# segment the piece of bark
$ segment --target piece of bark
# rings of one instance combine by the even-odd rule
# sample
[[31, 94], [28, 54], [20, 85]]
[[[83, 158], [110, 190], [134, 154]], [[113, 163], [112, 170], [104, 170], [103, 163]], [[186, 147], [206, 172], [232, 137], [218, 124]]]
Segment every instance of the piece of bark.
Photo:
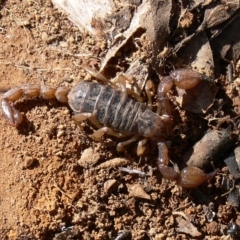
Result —
[[195, 166], [202, 169], [208, 169], [211, 164], [211, 162], [217, 161], [221, 156], [223, 154], [233, 146], [233, 139], [231, 139], [231, 130], [232, 129], [228, 128], [220, 131], [212, 130], [207, 132], [200, 141], [196, 143], [193, 147], [184, 154], [184, 160], [188, 166]]
[[100, 70], [104, 69], [111, 58], [116, 56], [116, 54], [127, 42], [131, 38], [137, 30], [142, 29], [146, 32], [146, 35], [152, 46], [152, 59], [153, 65], [157, 64], [155, 60], [157, 56], [163, 49], [170, 31], [169, 26], [174, 1], [169, 0], [165, 1], [150, 0], [136, 1], [122, 1], [120, 5], [114, 1], [94, 0], [89, 1], [79, 0], [51, 0], [54, 4], [65, 11], [68, 15], [71, 21], [77, 25], [81, 32], [90, 34], [94, 37], [106, 39], [109, 49], [101, 64]]
[[202, 234], [197, 229], [191, 222], [184, 219], [180, 217], [177, 217], [176, 220], [177, 224], [178, 222], [178, 227], [176, 228], [176, 232], [179, 232], [188, 234], [193, 237], [200, 237]]
[[133, 184], [135, 185], [131, 185], [128, 189], [129, 193], [129, 196], [136, 198], [143, 198], [149, 200], [151, 199], [151, 196], [146, 193], [142, 186], [143, 185], [137, 184]]
[[223, 30], [220, 35], [211, 41], [211, 45], [214, 52], [216, 53], [216, 57], [224, 59], [224, 60], [237, 62], [240, 57], [240, 36], [239, 25], [240, 17], [237, 17], [234, 21], [229, 24], [228, 27]]
[[202, 23], [198, 30], [198, 31], [202, 31], [208, 28], [211, 28], [216, 26], [226, 21], [231, 17], [232, 17], [234, 13], [238, 10], [239, 10], [239, 3], [236, 1], [228, 0], [224, 0], [226, 1], [222, 1], [222, 3], [216, 1], [209, 5], [207, 7], [204, 14], [204, 18]]
[[95, 0], [90, 1], [80, 0], [52, 0], [53, 4], [64, 11], [66, 14], [67, 12], [68, 17], [79, 29], [82, 33], [87, 33], [94, 36], [100, 36], [98, 37], [104, 36], [103, 25], [103, 19], [105, 19], [109, 13], [113, 12], [114, 10], [114, 2], [111, 0], [107, 1]]

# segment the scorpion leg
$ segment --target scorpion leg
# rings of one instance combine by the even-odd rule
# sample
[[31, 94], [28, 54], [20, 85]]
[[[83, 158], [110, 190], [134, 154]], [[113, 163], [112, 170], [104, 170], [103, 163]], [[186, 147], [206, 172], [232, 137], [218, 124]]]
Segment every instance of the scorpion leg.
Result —
[[73, 115], [73, 117], [74, 121], [78, 122], [78, 123], [88, 119], [89, 120], [90, 120], [92, 124], [99, 128], [99, 129], [94, 132], [94, 133], [90, 135], [94, 140], [99, 141], [101, 140], [101, 138], [105, 133], [112, 136], [120, 138], [126, 136], [121, 133], [116, 132], [112, 129], [108, 127], [103, 127], [95, 118], [93, 113], [88, 113], [84, 112], [86, 113], [80, 113]]
[[83, 113], [78, 113], [74, 115], [72, 116], [74, 117], [72, 117], [74, 121], [79, 122], [81, 122], [90, 118], [94, 116], [93, 115], [92, 113], [85, 112]]
[[110, 82], [106, 77], [101, 74], [103, 73], [101, 73], [95, 69], [91, 68], [93, 67], [88, 66], [88, 64], [85, 60], [82, 65], [82, 66], [85, 70], [87, 72], [92, 76], [99, 80], [103, 81], [104, 82]]
[[120, 73], [116, 78], [117, 82], [118, 82], [122, 92], [126, 92], [127, 94], [132, 96], [139, 102], [143, 102], [143, 98], [137, 93], [132, 90], [127, 88], [126, 85], [126, 81], [132, 81], [128, 79], [125, 75], [126, 74]]
[[144, 155], [146, 148], [146, 144], [148, 140], [149, 139], [146, 138], [142, 139], [142, 140], [138, 142], [137, 151], [137, 155], [140, 156]]
[[148, 103], [149, 110], [150, 108], [152, 111], [152, 97], [153, 93], [152, 93], [151, 89], [153, 89], [153, 82], [150, 80], [149, 80], [146, 82], [145, 89], [147, 95]]
[[124, 151], [126, 146], [133, 142], [137, 141], [139, 138], [138, 136], [133, 136], [132, 138], [126, 141], [118, 143], [117, 147], [117, 151], [121, 152]]
[[130, 89], [126, 88], [126, 81], [132, 81], [123, 74], [121, 72], [116, 78], [116, 80], [111, 81], [104, 76], [101, 73], [87, 65], [87, 64], [85, 61], [82, 65], [82, 66], [90, 75], [103, 82], [110, 85], [111, 86], [116, 89], [120, 88], [116, 85], [116, 83], [114, 82], [118, 82], [120, 87], [121, 91], [133, 96], [137, 101], [142, 102], [143, 102], [143, 98], [137, 93]]
[[94, 126], [95, 124], [95, 127], [100, 128], [92, 134], [90, 136], [94, 139], [98, 141], [100, 141], [102, 136], [107, 132], [107, 129], [103, 129], [102, 125], [100, 123], [99, 124], [95, 118], [93, 113], [84, 112], [82, 113], [78, 113], [72, 116], [73, 120], [77, 123], [80, 123], [85, 120], [89, 119]]
[[[126, 137], [126, 135], [125, 134], [114, 131], [113, 129], [105, 126], [105, 127], [101, 124], [99, 123], [95, 117], [91, 117], [90, 119], [89, 117], [90, 122], [98, 128], [99, 134], [97, 133], [92, 134], [93, 139], [95, 136], [99, 139], [98, 135], [99, 137], [100, 135], [100, 137], [104, 135], [104, 133], [105, 133], [114, 137], [121, 138]], [[102, 132], [103, 134], [100, 133]]]
[[95, 117], [91, 117], [90, 119], [89, 117], [90, 122], [98, 129], [100, 129], [104, 126], [103, 125], [99, 123]]
[[110, 128], [108, 127], [103, 127], [97, 130], [92, 134], [90, 136], [95, 140], [100, 141], [102, 136], [106, 133], [106, 134], [116, 137], [120, 138], [124, 136], [120, 133], [116, 132]]
[[116, 89], [118, 88], [115, 83], [106, 78], [104, 75], [95, 69], [94, 69], [89, 66], [88, 66], [86, 62], [85, 61], [82, 65], [82, 66], [85, 70], [87, 72], [93, 77], [97, 79], [98, 80], [110, 85], [111, 86]]
[[106, 133], [107, 133], [108, 129], [107, 127], [103, 127], [97, 130], [92, 134], [89, 136], [92, 138], [96, 141], [101, 141], [101, 137]]

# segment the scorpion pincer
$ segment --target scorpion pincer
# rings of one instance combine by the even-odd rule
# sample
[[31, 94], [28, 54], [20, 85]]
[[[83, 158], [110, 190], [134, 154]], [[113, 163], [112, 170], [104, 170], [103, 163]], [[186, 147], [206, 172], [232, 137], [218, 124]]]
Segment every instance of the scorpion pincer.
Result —
[[[23, 116], [14, 106], [14, 102], [23, 96], [29, 98], [40, 96], [46, 99], [56, 98], [58, 101], [69, 104], [74, 113], [73, 117], [75, 121], [80, 122], [87, 119], [91, 120], [97, 127], [104, 126], [93, 133], [93, 137], [99, 138], [105, 133], [119, 137], [129, 135], [133, 136], [130, 140], [118, 144], [117, 149], [121, 152], [126, 145], [137, 140], [140, 136], [157, 142], [159, 154], [157, 161], [158, 168], [164, 178], [174, 181], [184, 188], [193, 188], [214, 177], [217, 172], [217, 170], [209, 174], [204, 173], [201, 169], [191, 166], [185, 168], [179, 173], [169, 166], [168, 150], [164, 140], [167, 134], [167, 128], [172, 124], [171, 110], [167, 94], [174, 84], [180, 88], [185, 89], [190, 89], [194, 87], [201, 81], [206, 80], [205, 76], [197, 72], [190, 69], [179, 69], [170, 73], [170, 75], [162, 78], [158, 88], [157, 97], [158, 103], [161, 109], [161, 115], [155, 113], [145, 104], [138, 101], [128, 94], [127, 90], [119, 91], [109, 84], [101, 84], [97, 82], [91, 82], [83, 81], [74, 86], [71, 90], [65, 87], [54, 88], [49, 86], [41, 86], [33, 84], [26, 84], [19, 87], [15, 87], [6, 92], [3, 96], [1, 101], [2, 111], [3, 115], [10, 124], [16, 127], [21, 124], [23, 120]], [[99, 80], [110, 83], [100, 74]]]

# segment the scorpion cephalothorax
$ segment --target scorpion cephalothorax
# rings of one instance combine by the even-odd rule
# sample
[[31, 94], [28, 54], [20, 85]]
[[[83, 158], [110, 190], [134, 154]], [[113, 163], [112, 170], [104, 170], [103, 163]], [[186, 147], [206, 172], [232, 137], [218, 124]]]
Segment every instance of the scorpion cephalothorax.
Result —
[[17, 87], [12, 88], [4, 94], [1, 101], [2, 111], [3, 115], [11, 125], [16, 127], [22, 123], [23, 119], [22, 115], [14, 106], [14, 102], [23, 96], [30, 98], [40, 96], [46, 99], [56, 98], [59, 102], [69, 103], [70, 106], [74, 113], [73, 117], [75, 121], [80, 122], [87, 119], [91, 120], [99, 129], [92, 134], [92, 137], [99, 138], [105, 133], [119, 137], [129, 135], [133, 136], [130, 140], [117, 144], [118, 151], [122, 151], [126, 145], [143, 137], [145, 138], [138, 143], [138, 154], [143, 153], [143, 146], [147, 139], [151, 139], [157, 142], [159, 152], [158, 161], [157, 160], [159, 170], [164, 178], [175, 181], [184, 188], [190, 188], [195, 187], [212, 178], [216, 173], [216, 171], [206, 175], [203, 171], [195, 167], [186, 167], [179, 174], [173, 168], [169, 166], [168, 150], [165, 141], [166, 130], [172, 121], [170, 104], [167, 95], [173, 84], [183, 89], [190, 89], [196, 86], [199, 82], [207, 79], [204, 75], [189, 69], [181, 69], [173, 71], [169, 76], [162, 78], [158, 87], [157, 98], [159, 106], [161, 109], [161, 115], [156, 114], [143, 103], [136, 101], [132, 96], [130, 90], [126, 89], [125, 84], [122, 77], [120, 82], [122, 91], [116, 89], [116, 85], [107, 80], [105, 77], [93, 70], [86, 67], [85, 69], [98, 79], [109, 84], [102, 84], [95, 82], [91, 82], [83, 81], [74, 86], [71, 90], [65, 87], [54, 88], [49, 86], [41, 86], [33, 84], [27, 84]]

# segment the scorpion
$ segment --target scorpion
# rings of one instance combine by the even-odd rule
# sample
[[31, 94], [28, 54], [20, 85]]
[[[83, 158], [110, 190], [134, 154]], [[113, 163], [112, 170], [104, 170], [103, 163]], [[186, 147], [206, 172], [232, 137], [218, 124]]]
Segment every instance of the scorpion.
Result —
[[92, 137], [98, 139], [105, 133], [118, 137], [127, 136], [132, 136], [132, 138], [124, 142], [117, 143], [117, 151], [123, 151], [125, 146], [137, 140], [141, 137], [145, 138], [138, 143], [137, 153], [140, 155], [144, 148], [143, 147], [147, 139], [150, 139], [157, 143], [158, 151], [157, 165], [162, 177], [175, 182], [184, 188], [193, 188], [198, 186], [214, 177], [218, 171], [207, 174], [199, 168], [192, 166], [185, 167], [180, 173], [175, 171], [173, 167], [169, 165], [168, 149], [165, 142], [167, 131], [172, 122], [170, 101], [166, 94], [171, 90], [173, 85], [183, 89], [190, 89], [194, 87], [202, 81], [206, 80], [206, 76], [190, 69], [178, 69], [171, 72], [168, 76], [162, 77], [157, 90], [157, 100], [158, 104], [161, 109], [161, 115], [152, 111], [146, 104], [138, 101], [133, 95], [130, 89], [127, 89], [123, 77], [119, 77], [119, 82], [122, 90], [116, 89], [118, 87], [106, 78], [100, 73], [89, 67], [84, 67], [92, 76], [105, 83], [82, 81], [71, 89], [64, 87], [55, 88], [50, 86], [31, 84], [25, 84], [18, 87], [13, 87], [4, 94], [1, 100], [2, 113], [9, 124], [15, 127], [19, 126], [23, 120], [23, 115], [14, 106], [14, 102], [23, 97], [31, 98], [39, 96], [45, 99], [51, 99], [56, 98], [59, 102], [68, 103], [74, 113], [73, 118], [78, 123], [84, 120], [88, 119], [99, 128], [92, 135]]

